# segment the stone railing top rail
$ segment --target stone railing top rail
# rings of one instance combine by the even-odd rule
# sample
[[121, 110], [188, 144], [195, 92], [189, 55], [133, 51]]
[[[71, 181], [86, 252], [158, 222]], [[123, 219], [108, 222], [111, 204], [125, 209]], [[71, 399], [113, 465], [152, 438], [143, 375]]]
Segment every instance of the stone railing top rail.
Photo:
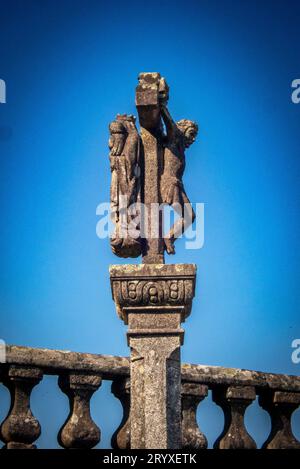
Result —
[[129, 358], [123, 357], [66, 351], [45, 349], [11, 345], [6, 345], [6, 364], [42, 368], [46, 374], [58, 374], [64, 371], [66, 372], [70, 371], [85, 372], [100, 374], [106, 379], [110, 379], [129, 375]]
[[[6, 348], [6, 362], [10, 365], [26, 366], [42, 368], [46, 374], [58, 374], [64, 371], [73, 371], [95, 373], [101, 374], [104, 379], [113, 379], [119, 377], [129, 376], [129, 358], [114, 356], [45, 349], [8, 345]], [[258, 388], [267, 388], [281, 391], [300, 392], [300, 376], [269, 373], [233, 368], [229, 368], [218, 366], [211, 366], [188, 364], [183, 364], [181, 368], [182, 370], [182, 381], [187, 382], [200, 383], [205, 384], [211, 387], [223, 385], [240, 386], [254, 386]]]
[[188, 364], [182, 364], [182, 377], [183, 381], [206, 384], [212, 387], [219, 385], [244, 386], [254, 386], [257, 388], [267, 388], [280, 391], [300, 392], [300, 376], [282, 374], [278, 374], [234, 368], [229, 368], [218, 366], [211, 366]]

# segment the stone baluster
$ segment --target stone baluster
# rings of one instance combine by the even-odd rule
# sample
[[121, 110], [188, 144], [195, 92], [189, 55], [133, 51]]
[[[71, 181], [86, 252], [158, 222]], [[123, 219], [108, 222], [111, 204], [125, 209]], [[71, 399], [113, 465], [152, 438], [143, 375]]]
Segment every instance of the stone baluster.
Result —
[[271, 418], [271, 431], [267, 440], [262, 447], [264, 449], [300, 449], [300, 443], [293, 434], [291, 423], [291, 419], [293, 412], [300, 406], [300, 393], [273, 391], [262, 392], [259, 398], [259, 403], [262, 408], [268, 412]]
[[92, 375], [84, 373], [74, 373], [72, 372], [59, 377], [59, 386], [64, 393], [68, 396], [70, 404], [70, 412], [66, 422], [59, 432], [58, 441], [61, 446], [65, 448], [85, 448], [89, 449], [94, 447], [100, 441], [101, 433], [99, 428], [93, 421], [90, 414], [90, 400], [92, 395], [100, 386], [102, 381], [100, 375]]
[[117, 429], [113, 435], [111, 441], [112, 448], [117, 449], [130, 449], [130, 378], [120, 378], [113, 381], [112, 388], [112, 392], [116, 398], [120, 399], [123, 409], [123, 417], [119, 427]]
[[225, 420], [224, 425], [224, 429], [221, 435], [216, 441], [214, 445], [215, 449], [256, 449], [256, 444], [245, 428], [244, 419], [245, 410], [252, 402], [256, 397], [255, 388], [250, 386], [229, 386], [229, 387], [214, 388], [213, 393], [213, 399], [215, 403], [221, 407], [224, 413]]
[[42, 378], [43, 374], [41, 370], [37, 368], [29, 368], [14, 366], [10, 366], [7, 375], [3, 378], [3, 382], [9, 390], [11, 395], [11, 405], [9, 413], [7, 417], [1, 425], [1, 439], [6, 443], [5, 448], [10, 449], [34, 449], [37, 447], [32, 443], [40, 436], [41, 430], [40, 424], [32, 414], [30, 406], [30, 398], [32, 389]]
[[181, 393], [182, 399], [182, 448], [188, 450], [207, 449], [207, 440], [204, 434], [199, 429], [196, 416], [199, 403], [208, 395], [208, 388], [207, 386], [195, 383], [182, 383]]

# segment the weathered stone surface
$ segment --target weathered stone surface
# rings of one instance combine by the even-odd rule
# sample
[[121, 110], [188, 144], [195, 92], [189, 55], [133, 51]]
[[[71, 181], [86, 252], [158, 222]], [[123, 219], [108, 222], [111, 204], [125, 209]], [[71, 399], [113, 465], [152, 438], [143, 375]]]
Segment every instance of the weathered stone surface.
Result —
[[[174, 242], [194, 219], [194, 213], [184, 190], [182, 180], [185, 164], [184, 151], [195, 139], [198, 128], [195, 123], [185, 120], [175, 123], [167, 108], [169, 88], [159, 73], [141, 73], [136, 91], [136, 103], [141, 129], [142, 155], [141, 200], [144, 204], [141, 213], [141, 230], [143, 265], [111, 266], [110, 274], [113, 297], [119, 317], [129, 326], [127, 334], [131, 352], [131, 421], [130, 438], [132, 448], [181, 448], [181, 383], [180, 350], [184, 332], [180, 325], [190, 313], [192, 301], [194, 294], [196, 269], [195, 265], [164, 265], [164, 249], [170, 254], [174, 254]], [[158, 207], [162, 203], [172, 206], [179, 214], [179, 219], [171, 229], [169, 234], [164, 239], [162, 212]], [[114, 123], [117, 151], [112, 144], [112, 153], [120, 154], [120, 126]], [[126, 161], [125, 157], [121, 174], [122, 179]], [[164, 135], [162, 120], [168, 134]], [[153, 212], [153, 207], [159, 210]]]
[[197, 423], [197, 410], [199, 403], [208, 395], [208, 387], [204, 385], [191, 383], [182, 383], [181, 393], [182, 397], [182, 449], [191, 450], [207, 449], [207, 440], [204, 434], [201, 432]]
[[164, 263], [164, 244], [162, 234], [162, 213], [153, 211], [155, 204], [161, 204], [160, 189], [160, 176], [162, 172], [163, 162], [162, 130], [160, 106], [160, 98], [163, 88], [167, 86], [159, 73], [141, 73], [139, 76], [139, 83], [136, 90], [136, 103], [141, 129], [141, 136], [143, 151], [142, 193], [142, 200], [145, 210], [142, 215], [141, 226], [143, 238], [142, 243], [143, 263], [157, 264]]
[[22, 367], [13, 365], [9, 367], [7, 376], [2, 380], [11, 393], [11, 407], [8, 415], [0, 427], [1, 438], [6, 444], [6, 449], [33, 449], [37, 447], [32, 443], [40, 436], [41, 428], [39, 423], [32, 413], [30, 406], [30, 396], [33, 388], [42, 378], [43, 374], [40, 369], [31, 367]]
[[113, 435], [111, 440], [112, 448], [117, 449], [130, 449], [130, 378], [118, 378], [112, 382], [112, 392], [121, 402], [123, 409], [123, 417], [120, 425]]
[[[298, 407], [300, 391], [300, 376], [295, 376], [211, 366], [182, 364], [181, 371], [183, 385], [188, 387], [190, 394], [192, 386], [196, 385], [194, 390], [202, 398], [201, 385], [214, 389], [232, 387], [255, 387], [256, 391], [260, 396], [260, 404], [270, 413], [272, 424], [272, 433], [263, 447], [297, 448], [299, 444], [292, 433], [290, 426], [292, 412]], [[67, 372], [85, 372], [92, 375], [100, 375], [105, 379], [112, 379], [117, 380], [129, 377], [130, 362], [128, 358], [63, 351], [40, 349], [6, 345], [7, 364], [0, 364], [0, 377], [2, 382], [11, 388], [12, 400], [12, 409], [14, 405], [15, 385], [8, 375], [8, 371], [11, 367], [11, 378], [16, 374], [25, 378], [24, 386], [28, 378], [36, 385], [43, 373], [48, 374], [63, 374]], [[16, 424], [11, 418], [12, 430], [16, 436], [12, 435], [7, 437], [7, 448], [34, 448], [33, 442], [39, 435], [39, 424], [34, 424], [29, 430], [29, 437], [32, 443], [24, 443], [28, 438], [28, 424], [31, 420], [24, 425], [22, 420], [26, 419], [27, 413], [18, 413]], [[120, 440], [120, 445], [128, 446], [130, 416], [120, 429], [120, 435], [125, 435]], [[197, 444], [198, 429], [194, 427], [194, 431], [188, 433], [188, 443]], [[186, 421], [183, 414], [183, 436], [185, 433]], [[188, 427], [192, 429], [190, 417]], [[8, 441], [8, 437], [19, 441]], [[129, 384], [126, 390], [128, 400]], [[26, 393], [30, 396], [30, 391], [27, 387]], [[184, 394], [182, 398], [184, 407]], [[25, 402], [22, 396], [21, 402]], [[182, 444], [186, 444], [184, 438]]]
[[[30, 368], [35, 367], [42, 369], [45, 374], [55, 375], [65, 371], [80, 371], [84, 370], [90, 373], [100, 373], [104, 379], [112, 379], [129, 376], [130, 359], [126, 357], [123, 357], [47, 349], [43, 349], [12, 345], [6, 345], [7, 360], [7, 364]], [[181, 372], [183, 381], [193, 383], [206, 384], [210, 387], [217, 385], [254, 386], [258, 389], [270, 389], [295, 393], [300, 392], [300, 376], [268, 373], [257, 371], [234, 368], [191, 364], [181, 364]], [[4, 380], [6, 364], [0, 364], [0, 379]]]
[[267, 440], [262, 447], [264, 449], [300, 449], [300, 442], [295, 437], [292, 430], [291, 423], [292, 414], [300, 406], [300, 393], [285, 392], [266, 390], [261, 392], [259, 399], [259, 403], [263, 409], [267, 411], [271, 418], [271, 431]]
[[[169, 93], [169, 88], [164, 79], [157, 73], [140, 73], [139, 78], [139, 84], [136, 91], [136, 102], [141, 128], [141, 136], [143, 147], [143, 183], [142, 200], [145, 204], [146, 214], [142, 221], [142, 225], [147, 227], [147, 233], [151, 233], [143, 241], [143, 263], [164, 263], [164, 249], [169, 254], [175, 254], [174, 242], [188, 227], [195, 220], [195, 215], [184, 188], [182, 180], [185, 167], [185, 151], [195, 140], [199, 128], [195, 122], [185, 119], [175, 122], [168, 111], [167, 104]], [[154, 204], [170, 205], [178, 213], [179, 217], [169, 233], [164, 236], [162, 232], [162, 214], [160, 210], [156, 216], [152, 211]], [[162, 121], [166, 130], [166, 136], [163, 130]]]
[[180, 370], [180, 337], [152, 337], [150, 332], [149, 337], [138, 338], [130, 337], [130, 344], [132, 352], [131, 359], [131, 448], [181, 448], [181, 435]]
[[62, 391], [68, 396], [70, 404], [70, 413], [66, 422], [60, 431], [58, 437], [58, 441], [61, 446], [65, 448], [93, 448], [100, 440], [101, 433], [99, 428], [93, 421], [90, 414], [90, 400], [93, 393], [98, 389], [101, 384], [101, 376], [97, 375], [91, 375], [84, 373], [69, 373], [59, 377], [59, 385]]
[[164, 242], [165, 248], [168, 254], [175, 254], [174, 243], [193, 222], [195, 218], [195, 214], [185, 190], [182, 179], [185, 168], [185, 149], [192, 145], [196, 138], [198, 131], [198, 127], [195, 122], [185, 119], [179, 121], [175, 123], [168, 110], [165, 101], [161, 102], [161, 115], [167, 131], [163, 146], [163, 169], [160, 176], [160, 197], [162, 204], [171, 206], [177, 213], [179, 217], [170, 230], [164, 237]]
[[[183, 119], [177, 122], [173, 120], [167, 107], [169, 88], [164, 78], [157, 72], [139, 74], [139, 81], [136, 91], [136, 104], [140, 125], [140, 137], [135, 125], [135, 118], [126, 114], [117, 116], [116, 120], [110, 124], [110, 162], [112, 175], [111, 184], [111, 206], [112, 218], [115, 223], [115, 231], [111, 240], [112, 251], [120, 257], [137, 257], [142, 251], [143, 263], [154, 264], [164, 263], [164, 249], [169, 254], [175, 254], [174, 242], [188, 227], [194, 221], [195, 215], [184, 188], [182, 179], [185, 167], [185, 150], [195, 141], [198, 130], [197, 124], [191, 120]], [[163, 235], [163, 205], [170, 205], [180, 216], [168, 234]], [[131, 211], [132, 204], [142, 202], [142, 208]], [[126, 196], [126, 204], [120, 201]], [[134, 228], [132, 222], [139, 220]]]
[[141, 171], [140, 164], [140, 138], [135, 125], [135, 118], [131, 115], [118, 115], [115, 120], [110, 125], [110, 137], [109, 141], [110, 153], [111, 183], [110, 197], [111, 203], [111, 216], [115, 226], [115, 230], [111, 238], [111, 245], [113, 253], [121, 257], [138, 257], [141, 253], [140, 224], [136, 224], [135, 220], [138, 216], [138, 210], [134, 208], [134, 204], [140, 202]]
[[156, 131], [161, 128], [160, 111], [160, 102], [162, 99], [167, 100], [168, 96], [169, 88], [164, 78], [162, 78], [160, 74], [156, 72], [148, 72], [144, 73], [140, 73], [138, 78], [139, 82], [136, 89], [136, 104], [139, 114], [140, 126], [151, 131]]
[[144, 264], [139, 266], [126, 265], [120, 266], [111, 266], [110, 271], [113, 296], [119, 315], [129, 327], [127, 332], [129, 344], [131, 349], [131, 415], [130, 419], [131, 448], [181, 448], [181, 384], [180, 351], [184, 332], [180, 325], [189, 313], [194, 294], [196, 269], [194, 265], [168, 265]]
[[255, 400], [256, 396], [255, 388], [250, 386], [236, 386], [225, 387], [219, 386], [213, 390], [213, 401], [223, 409], [225, 419], [223, 432], [214, 444], [214, 449], [256, 449], [256, 443], [246, 430], [244, 422], [244, 416], [246, 408]]
[[213, 366], [190, 364], [182, 364], [182, 379], [189, 382], [206, 384], [212, 387], [225, 385], [226, 386], [254, 386], [260, 389], [270, 389], [294, 392], [300, 392], [300, 376], [296, 376], [283, 374], [275, 374], [236, 368], [230, 368], [218, 366]]
[[[91, 374], [98, 373], [105, 379], [113, 379], [120, 377], [129, 376], [129, 358], [107, 355], [103, 355], [56, 350], [34, 348], [11, 345], [7, 345], [7, 362], [8, 364], [21, 366], [25, 368], [37, 367], [42, 369], [45, 374], [55, 375], [59, 375], [65, 372], [87, 372]], [[6, 365], [0, 365], [0, 369], [4, 369]]]
[[138, 312], [142, 315], [142, 311], [135, 308], [147, 306], [147, 315], [151, 314], [151, 310], [155, 315], [159, 306], [161, 312], [169, 313], [167, 311], [180, 314], [182, 322], [190, 314], [192, 301], [195, 293], [195, 284], [196, 266], [193, 264], [143, 264], [141, 265], [114, 265], [110, 266], [110, 275], [113, 298], [116, 304], [117, 311], [120, 318], [127, 324], [129, 311], [134, 307], [134, 311]]

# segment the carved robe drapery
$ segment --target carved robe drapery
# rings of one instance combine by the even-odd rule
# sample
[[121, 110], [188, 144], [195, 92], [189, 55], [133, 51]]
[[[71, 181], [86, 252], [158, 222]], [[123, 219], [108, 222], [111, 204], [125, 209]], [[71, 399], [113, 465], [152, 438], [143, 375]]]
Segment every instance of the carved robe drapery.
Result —
[[111, 203], [111, 215], [115, 228], [114, 232], [111, 238], [111, 247], [113, 252], [120, 257], [138, 257], [141, 253], [140, 227], [139, 220], [139, 212], [136, 204], [140, 202], [140, 138], [135, 123], [135, 118], [130, 115], [118, 115], [115, 120], [109, 125], [110, 135], [109, 145], [110, 151], [111, 183], [110, 199]]

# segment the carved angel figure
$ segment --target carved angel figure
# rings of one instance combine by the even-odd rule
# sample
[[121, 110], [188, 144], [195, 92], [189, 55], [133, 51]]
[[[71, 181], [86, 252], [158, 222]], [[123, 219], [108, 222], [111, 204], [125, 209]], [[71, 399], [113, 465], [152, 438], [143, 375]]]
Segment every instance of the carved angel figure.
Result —
[[135, 123], [135, 117], [131, 115], [117, 115], [116, 119], [109, 126], [110, 133], [109, 146], [110, 150], [111, 186], [110, 196], [111, 208], [111, 216], [116, 228], [111, 238], [111, 247], [113, 252], [120, 257], [138, 257], [141, 253], [140, 227], [138, 219], [139, 215], [136, 204], [140, 201], [140, 168], [139, 164], [140, 154], [140, 138]]

